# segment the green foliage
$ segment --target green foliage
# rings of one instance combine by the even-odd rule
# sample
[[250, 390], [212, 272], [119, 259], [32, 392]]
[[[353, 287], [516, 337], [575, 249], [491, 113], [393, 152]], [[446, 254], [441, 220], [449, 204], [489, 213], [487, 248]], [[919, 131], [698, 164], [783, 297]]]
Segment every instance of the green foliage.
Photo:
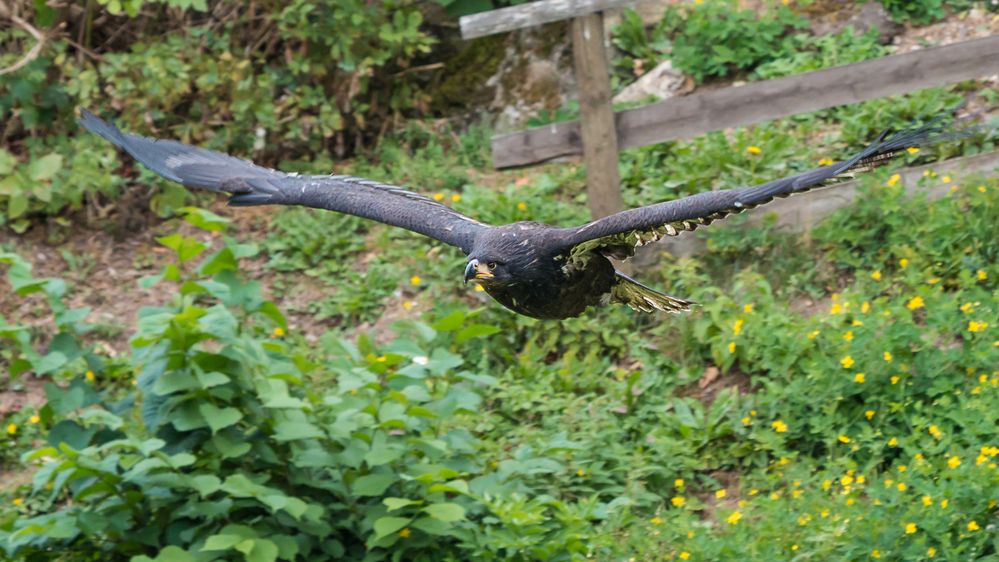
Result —
[[889, 11], [895, 21], [910, 21], [915, 24], [927, 24], [940, 19], [944, 17], [947, 13], [945, 9], [946, 0], [880, 0], [881, 4]]
[[877, 30], [872, 28], [867, 33], [859, 34], [850, 26], [838, 33], [815, 37], [810, 35], [800, 34], [794, 37], [795, 46], [787, 56], [760, 65], [754, 70], [753, 77], [761, 79], [770, 79], [860, 62], [890, 54], [890, 49], [879, 44]]

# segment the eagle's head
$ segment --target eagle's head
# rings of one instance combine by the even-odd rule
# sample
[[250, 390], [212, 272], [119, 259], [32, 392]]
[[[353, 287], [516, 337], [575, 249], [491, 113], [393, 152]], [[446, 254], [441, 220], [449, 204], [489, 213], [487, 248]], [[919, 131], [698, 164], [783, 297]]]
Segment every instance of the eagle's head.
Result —
[[464, 281], [475, 280], [486, 289], [507, 286], [539, 279], [548, 276], [546, 269], [548, 260], [542, 259], [542, 252], [538, 246], [541, 232], [533, 223], [516, 223], [493, 229], [480, 236], [470, 253], [464, 273]]

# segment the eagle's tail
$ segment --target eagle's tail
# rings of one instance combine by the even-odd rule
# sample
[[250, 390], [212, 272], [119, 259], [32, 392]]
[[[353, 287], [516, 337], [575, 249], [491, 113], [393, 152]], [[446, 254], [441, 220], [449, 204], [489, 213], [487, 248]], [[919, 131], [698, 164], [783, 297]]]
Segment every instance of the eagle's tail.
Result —
[[656, 310], [674, 313], [689, 311], [694, 302], [666, 295], [642, 284], [620, 272], [616, 272], [616, 281], [610, 293], [610, 302], [615, 303], [625, 304], [633, 309], [645, 312], [652, 312]]

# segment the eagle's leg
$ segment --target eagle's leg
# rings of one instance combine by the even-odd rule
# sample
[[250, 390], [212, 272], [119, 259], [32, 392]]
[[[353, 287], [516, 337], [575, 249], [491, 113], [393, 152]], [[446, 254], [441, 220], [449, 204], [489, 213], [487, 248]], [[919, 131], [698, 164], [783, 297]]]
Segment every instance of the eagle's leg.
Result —
[[615, 271], [615, 283], [610, 293], [610, 302], [625, 304], [634, 309], [646, 312], [657, 310], [674, 313], [688, 311], [694, 302], [669, 296], [644, 285], [618, 271]]

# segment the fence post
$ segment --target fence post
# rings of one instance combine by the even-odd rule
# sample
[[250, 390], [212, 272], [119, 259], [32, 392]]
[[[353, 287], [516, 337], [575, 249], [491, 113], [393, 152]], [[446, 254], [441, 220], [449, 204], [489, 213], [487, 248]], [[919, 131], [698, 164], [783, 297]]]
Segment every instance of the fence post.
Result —
[[604, 36], [603, 12], [596, 13], [575, 17], [572, 21], [572, 41], [574, 57], [574, 70], [579, 90], [581, 134], [587, 181], [587, 194], [592, 217], [596, 219], [618, 212], [623, 207], [619, 184], [618, 149]]

